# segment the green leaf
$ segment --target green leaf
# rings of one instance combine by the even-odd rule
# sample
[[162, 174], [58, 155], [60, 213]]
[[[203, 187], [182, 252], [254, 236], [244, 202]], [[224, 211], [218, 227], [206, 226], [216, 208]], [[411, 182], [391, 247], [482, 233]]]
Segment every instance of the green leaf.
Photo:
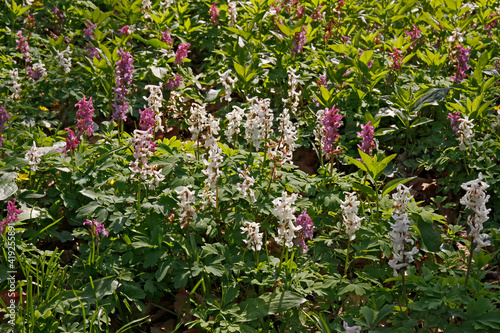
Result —
[[248, 299], [239, 304], [239, 306], [244, 316], [250, 320], [254, 318], [256, 319], [261, 318], [267, 315], [272, 315], [284, 312], [298, 306], [306, 301], [306, 299], [290, 291], [284, 291], [286, 292], [274, 293], [267, 293], [256, 298]]
[[241, 65], [240, 64], [235, 62], [234, 65], [234, 67], [238, 75], [243, 79], [245, 79], [245, 68]]
[[432, 252], [437, 252], [440, 250], [441, 242], [441, 235], [439, 231], [436, 226], [432, 223], [426, 223], [422, 218], [418, 218], [416, 223], [417, 231], [420, 236], [422, 244], [422, 247]]
[[348, 159], [350, 163], [355, 165], [361, 170], [365, 172], [368, 172], [366, 165], [356, 159], [353, 158], [349, 156], [346, 156]]
[[17, 192], [18, 188], [15, 182], [16, 179], [18, 175], [17, 172], [9, 172], [11, 173], [6, 173], [1, 176], [0, 179], [0, 200], [5, 200]]
[[430, 90], [426, 93], [426, 94], [419, 98], [415, 103], [412, 109], [412, 112], [418, 112], [423, 106], [428, 105], [438, 105], [438, 101], [443, 101], [450, 90], [450, 88], [434, 88]]
[[367, 326], [371, 326], [373, 323], [377, 314], [377, 311], [366, 306], [362, 306], [364, 307], [361, 307], [361, 312], [367, 324]]
[[384, 187], [382, 191], [382, 197], [383, 197], [391, 192], [395, 189], [396, 189], [399, 184], [403, 184], [416, 177], [412, 177], [410, 178], [401, 178], [395, 179], [387, 183]]
[[102, 278], [104, 279], [93, 280], [93, 288], [91, 283], [89, 283], [84, 287], [82, 291], [81, 298], [89, 298], [91, 299], [95, 297], [99, 300], [106, 296], [112, 295], [115, 290], [120, 286], [119, 282], [110, 278]]
[[377, 195], [376, 193], [371, 187], [367, 186], [357, 183], [353, 183], [352, 187], [356, 190], [368, 196], [368, 198], [372, 201], [376, 201]]
[[223, 276], [223, 275], [225, 271], [224, 267], [220, 264], [213, 264], [209, 266], [204, 267], [206, 268], [205, 269], [208, 274], [212, 274], [219, 277]]
[[349, 284], [346, 286], [340, 289], [338, 294], [341, 295], [346, 293], [350, 293], [355, 292], [353, 293], [359, 296], [362, 296], [367, 292], [365, 291], [371, 288], [369, 284], [365, 283], [357, 283], [355, 284]]

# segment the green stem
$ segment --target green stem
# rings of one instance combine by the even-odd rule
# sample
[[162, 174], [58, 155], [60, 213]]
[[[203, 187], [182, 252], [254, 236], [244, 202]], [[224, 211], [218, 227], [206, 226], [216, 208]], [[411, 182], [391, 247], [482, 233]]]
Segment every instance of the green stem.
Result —
[[349, 254], [351, 242], [351, 239], [349, 238], [347, 247], [346, 256], [344, 272], [344, 278], [347, 277], [347, 274], [349, 262]]
[[472, 261], [473, 251], [475, 250], [475, 246], [474, 239], [475, 238], [471, 237], [471, 241], [470, 252], [468, 260], [466, 276], [465, 283], [465, 287], [467, 291], [468, 282], [471, 270]]

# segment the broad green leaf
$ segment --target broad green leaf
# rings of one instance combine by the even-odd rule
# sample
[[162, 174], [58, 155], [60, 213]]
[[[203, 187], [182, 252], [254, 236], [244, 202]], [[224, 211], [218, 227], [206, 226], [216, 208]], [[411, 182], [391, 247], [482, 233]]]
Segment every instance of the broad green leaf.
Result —
[[395, 179], [387, 183], [384, 187], [382, 191], [382, 197], [383, 197], [391, 192], [395, 189], [396, 189], [399, 184], [404, 184], [414, 178], [415, 177], [410, 177], [412, 178], [401, 178]]
[[443, 101], [450, 90], [450, 88], [436, 88], [429, 90], [426, 94], [418, 99], [415, 103], [412, 109], [412, 112], [418, 112], [421, 108], [422, 107], [426, 105], [438, 105], [438, 101]]
[[440, 248], [441, 244], [441, 235], [439, 231], [436, 226], [432, 223], [425, 222], [422, 218], [418, 218], [416, 225], [418, 234], [419, 233], [422, 243], [423, 247], [429, 251], [434, 252], [438, 252]]

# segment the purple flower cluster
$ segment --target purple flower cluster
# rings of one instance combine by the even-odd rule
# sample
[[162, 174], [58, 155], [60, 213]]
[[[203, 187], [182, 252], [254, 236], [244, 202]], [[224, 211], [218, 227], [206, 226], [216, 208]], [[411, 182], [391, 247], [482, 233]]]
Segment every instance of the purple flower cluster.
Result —
[[183, 80], [180, 74], [179, 75], [178, 73], [174, 75], [174, 77], [169, 79], [166, 84], [166, 89], [169, 90], [174, 90], [178, 88]]
[[126, 100], [126, 96], [130, 93], [127, 87], [132, 81], [132, 73], [134, 69], [133, 65], [134, 60], [131, 55], [130, 52], [126, 52], [121, 49], [117, 52], [121, 59], [116, 63], [117, 67], [115, 70], [116, 78], [116, 88], [113, 88], [115, 96], [115, 101], [112, 105], [116, 111], [112, 115], [113, 120], [117, 120], [121, 119], [124, 121], [127, 119], [126, 115], [128, 111], [129, 102]]
[[0, 222], [0, 234], [4, 234], [3, 233], [6, 229], [6, 225], [8, 225], [12, 223], [13, 222], [18, 221], [18, 214], [22, 214], [22, 211], [17, 209], [15, 206], [16, 202], [16, 198], [12, 201], [8, 201], [7, 206], [8, 211], [7, 216], [5, 220]]
[[[486, 24], [485, 28], [488, 34], [488, 37], [492, 38], [493, 37], [493, 33], [491, 31], [498, 23], [498, 18], [495, 18], [494, 20]], [[500, 12], [498, 12], [490, 15], [489, 18], [500, 16]]]
[[94, 129], [94, 123], [93, 118], [94, 108], [92, 105], [92, 97], [88, 100], [86, 100], [85, 94], [82, 99], [74, 106], [79, 108], [76, 114], [77, 122], [77, 131], [78, 137], [84, 133], [86, 133], [88, 137], [92, 136]]
[[141, 130], [146, 131], [152, 130], [154, 128], [155, 124], [155, 114], [151, 107], [145, 108], [147, 109], [141, 110], [139, 108], [140, 118], [139, 125], [141, 129]]
[[66, 143], [65, 148], [61, 151], [64, 152], [67, 157], [67, 152], [69, 151], [74, 152], [76, 148], [80, 142], [78, 139], [78, 138], [71, 129], [67, 128], [64, 129], [68, 131], [68, 134], [66, 138]]
[[161, 41], [169, 45], [170, 46], [172, 46], [173, 42], [173, 39], [170, 33], [170, 28], [166, 28], [168, 29], [162, 32], [162, 34]]
[[305, 238], [313, 239], [313, 231], [314, 227], [311, 219], [306, 210], [304, 209], [302, 213], [296, 218], [295, 225], [297, 227], [302, 227], [298, 230], [295, 241], [295, 245], [300, 246], [301, 248], [301, 253], [307, 253], [308, 247], [305, 242]]
[[421, 33], [422, 31], [418, 29], [418, 27], [416, 25], [412, 24], [413, 30], [409, 31], [405, 31], [405, 35], [406, 33], [407, 37], [410, 37], [410, 41], [413, 42], [417, 41], [421, 36]]
[[109, 232], [105, 230], [103, 223], [95, 221], [97, 220], [95, 219], [91, 220], [87, 219], [83, 224], [84, 226], [87, 225], [91, 226], [92, 231], [94, 234], [96, 239], [98, 239], [99, 235], [102, 234], [107, 237], [109, 237]]
[[323, 86], [324, 88], [328, 88], [327, 77], [325, 76], [320, 76], [319, 80], [317, 82], [318, 86]]
[[31, 62], [29, 50], [28, 38], [23, 36], [22, 34], [22, 30], [17, 31], [17, 35], [19, 38], [20, 39], [16, 38], [16, 41], [18, 44], [16, 48], [17, 49], [21, 51], [24, 55], [26, 59], [26, 63], [30, 63]]
[[219, 10], [214, 6], [218, 3], [216, 2], [212, 4], [210, 9], [209, 11], [211, 16], [210, 21], [211, 19], [212, 24], [217, 25], [218, 25], [219, 21], [218, 17], [219, 15]]
[[312, 14], [311, 15], [312, 20], [316, 22], [318, 22], [323, 21], [324, 17], [323, 16], [323, 12], [322, 14], [321, 10], [324, 5], [325, 4], [322, 4], [320, 5], [314, 9]]
[[337, 112], [341, 111], [339, 109], [335, 109], [335, 105], [330, 109], [324, 109], [324, 118], [322, 119], [323, 131], [323, 152], [327, 155], [328, 159], [332, 157], [335, 150], [334, 144], [339, 138], [338, 130], [340, 127], [343, 116]]
[[95, 39], [95, 35], [94, 32], [97, 26], [98, 25], [91, 22], [91, 21], [87, 19], [87, 24], [86, 28], [83, 29], [84, 34], [83, 36], [91, 39]]
[[456, 71], [457, 69], [456, 75], [450, 77], [455, 80], [453, 81], [456, 83], [461, 83], [463, 79], [464, 79], [469, 75], [465, 72], [471, 68], [468, 64], [470, 56], [470, 53], [471, 49], [466, 49], [461, 45], [457, 45], [456, 44], [454, 53], [455, 57], [453, 61], [457, 63], [457, 66]]
[[85, 49], [88, 54], [90, 59], [92, 60], [95, 58], [100, 59], [101, 57], [98, 50], [90, 43], [87, 43], [86, 48], [87, 49]]
[[295, 57], [297, 53], [301, 53], [305, 44], [307, 41], [306, 35], [307, 33], [307, 28], [304, 24], [300, 32], [296, 32], [294, 36], [292, 52], [292, 56]]
[[0, 147], [2, 147], [2, 142], [5, 140], [2, 136], [2, 134], [3, 130], [7, 128], [4, 124], [8, 121], [6, 120], [11, 117], [7, 112], [4, 106], [2, 106], [4, 105], [0, 106]]
[[187, 58], [188, 55], [191, 51], [188, 50], [191, 45], [190, 43], [186, 43], [186, 44], [181, 43], [179, 46], [175, 56], [174, 65], [177, 65], [183, 61], [183, 59]]
[[458, 136], [460, 135], [460, 130], [459, 128], [461, 116], [459, 111], [457, 111], [453, 113], [448, 113], [448, 114], [447, 118], [450, 119], [450, 123], [451, 127], [457, 137]]
[[374, 134], [374, 126], [371, 125], [371, 121], [370, 121], [365, 125], [361, 125], [361, 132], [357, 132], [358, 137], [362, 138], [362, 143], [361, 145], [357, 145], [360, 150], [369, 155], [371, 155], [372, 151], [375, 147], [374, 140], [373, 142]]

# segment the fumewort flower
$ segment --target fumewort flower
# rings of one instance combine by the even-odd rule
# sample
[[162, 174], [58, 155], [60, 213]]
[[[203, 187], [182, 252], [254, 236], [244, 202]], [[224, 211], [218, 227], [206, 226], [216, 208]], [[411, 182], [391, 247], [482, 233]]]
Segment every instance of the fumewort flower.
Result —
[[151, 0], [142, 0], [141, 10], [145, 19], [150, 19], [152, 18], [149, 12], [152, 10], [152, 4]]
[[240, 168], [237, 169], [239, 177], [244, 180], [242, 182], [237, 184], [238, 191], [244, 195], [244, 197], [250, 197], [250, 199], [252, 203], [256, 201], [255, 195], [253, 190], [252, 187], [255, 183], [255, 178], [251, 176], [249, 176], [249, 167], [245, 165], [244, 169], [240, 169]]
[[301, 226], [296, 226], [294, 222], [296, 219], [294, 213], [297, 208], [293, 206], [297, 198], [298, 197], [296, 193], [292, 193], [291, 196], [288, 196], [286, 191], [282, 191], [282, 196], [273, 200], [274, 207], [272, 212], [274, 216], [278, 219], [278, 227], [277, 234], [274, 238], [277, 243], [283, 246], [287, 246], [288, 248], [292, 248], [294, 244], [294, 240], [296, 236], [295, 232], [301, 229]]
[[161, 41], [165, 43], [170, 46], [172, 46], [173, 42], [173, 39], [170, 33], [171, 28], [167, 28], [166, 30], [162, 32], [162, 34]]
[[85, 94], [82, 99], [77, 103], [76, 102], [75, 107], [78, 107], [78, 111], [76, 113], [77, 125], [76, 123], [77, 129], [77, 134], [79, 138], [83, 133], [87, 134], [87, 137], [92, 137], [94, 130], [94, 123], [93, 118], [94, 108], [92, 105], [92, 97], [88, 100], [86, 100]]
[[3, 105], [1, 105], [0, 108], [0, 146], [1, 148], [4, 140], [5, 140], [2, 135], [3, 131], [7, 128], [5, 125], [7, 121], [7, 119], [11, 117], [8, 113]]
[[353, 327], [348, 326], [348, 323], [344, 321], [343, 323], [343, 327], [344, 327], [346, 333], [361, 333], [361, 326], [351, 326]]
[[112, 119], [116, 121], [120, 119], [125, 121], [127, 117], [129, 103], [126, 98], [131, 92], [126, 88], [132, 83], [132, 75], [134, 68], [133, 64], [134, 60], [129, 52], [124, 51], [120, 48], [117, 52], [120, 59], [116, 64], [115, 72], [116, 76], [116, 86], [117, 87], [113, 88], [115, 101], [112, 105], [115, 111], [112, 115]]
[[151, 131], [145, 131], [136, 129], [134, 132], [134, 136], [131, 140], [134, 152], [133, 155], [136, 161], [130, 162], [129, 167], [132, 173], [131, 178], [137, 176], [148, 184], [150, 189], [152, 189], [165, 179], [162, 173], [162, 169], [156, 170], [149, 164], [149, 158], [152, 157], [155, 151], [156, 144], [152, 140], [152, 135]]
[[289, 67], [288, 72], [288, 86], [289, 84], [288, 98], [282, 100], [286, 107], [289, 107], [289, 109], [292, 114], [296, 114], [299, 103], [299, 97], [302, 91], [298, 91], [297, 88], [298, 81], [297, 80], [299, 76], [295, 74], [298, 70], [291, 67]]
[[470, 228], [469, 234], [472, 242], [476, 245], [475, 249], [478, 250], [484, 247], [491, 245], [490, 241], [484, 240], [489, 236], [486, 234], [481, 234], [484, 222], [488, 220], [488, 215], [491, 210], [486, 208], [486, 204], [491, 196], [486, 195], [486, 189], [490, 186], [484, 181], [480, 172], [478, 178], [465, 183], [461, 185], [462, 189], [466, 190], [466, 194], [460, 199], [460, 203], [470, 210], [472, 212], [468, 217], [468, 224]]
[[190, 190], [191, 185], [189, 185], [181, 188], [176, 191], [180, 200], [178, 204], [179, 210], [180, 211], [179, 216], [179, 220], [181, 228], [186, 228], [190, 222], [196, 220], [197, 216], [196, 210], [194, 209], [193, 205], [195, 202], [196, 197], [195, 196], [195, 192]]
[[41, 157], [42, 155], [37, 149], [35, 141], [33, 141], [33, 145], [32, 146], [27, 152], [25, 155], [25, 160], [29, 161], [30, 169], [32, 172], [36, 172], [41, 161]]
[[146, 131], [153, 131], [156, 120], [155, 122], [155, 115], [151, 107], [149, 107], [141, 111], [139, 108], [140, 118], [139, 125], [141, 130]]
[[459, 130], [459, 146], [460, 150], [465, 151], [467, 147], [471, 146], [473, 144], [472, 139], [474, 137], [474, 133], [473, 131], [474, 125], [472, 121], [467, 117], [469, 116], [463, 116], [465, 117], [460, 119]]
[[190, 113], [191, 113], [190, 117], [187, 121], [188, 125], [190, 125], [189, 130], [192, 135], [192, 140], [195, 141], [199, 138], [201, 133], [206, 126], [207, 120], [207, 114], [204, 103], [203, 105], [193, 103], [190, 109]]
[[12, 223], [13, 222], [18, 221], [18, 214], [21, 214], [23, 211], [20, 210], [15, 207], [16, 203], [16, 199], [12, 200], [14, 201], [8, 201], [7, 204], [7, 216], [5, 220], [0, 222], [0, 234], [2, 234], [6, 230], [6, 226]]
[[355, 233], [361, 226], [361, 222], [363, 219], [358, 216], [358, 212], [360, 203], [355, 192], [349, 193], [345, 192], [346, 196], [344, 201], [341, 201], [341, 205], [343, 220], [346, 229], [346, 233], [347, 233], [351, 241], [356, 238]]
[[372, 151], [375, 147], [375, 144], [373, 140], [374, 136], [374, 126], [371, 125], [371, 121], [367, 121], [369, 122], [365, 125], [361, 125], [361, 132], [357, 132], [358, 137], [362, 138], [362, 143], [361, 145], [357, 145], [360, 150], [369, 155], [373, 154], [372, 153]]
[[343, 117], [339, 112], [341, 111], [335, 108], [335, 104], [331, 109], [324, 109], [323, 116], [320, 120], [323, 127], [322, 140], [323, 145], [322, 146], [323, 153], [327, 156], [328, 159], [332, 158], [336, 147], [336, 143], [339, 138], [338, 130], [341, 126]]
[[210, 21], [213, 23], [211, 24], [217, 25], [219, 21], [218, 17], [219, 15], [219, 10], [214, 6], [218, 3], [216, 2], [214, 2], [211, 6], [209, 12], [211, 16]]
[[461, 83], [463, 79], [464, 79], [468, 76], [467, 71], [471, 68], [468, 64], [470, 56], [471, 48], [467, 49], [460, 45], [456, 45], [453, 52], [454, 57], [451, 60], [457, 64], [456, 69], [456, 74], [451, 77], [455, 83]]
[[410, 193], [410, 189], [402, 184], [398, 184], [396, 193], [393, 194], [393, 207], [392, 216], [395, 222], [393, 223], [389, 222], [392, 230], [389, 234], [391, 238], [393, 247], [393, 258], [389, 261], [389, 265], [394, 271], [394, 276], [398, 276], [400, 272], [405, 270], [408, 265], [414, 261], [413, 256], [419, 252], [418, 247], [413, 247], [410, 251], [406, 251], [406, 244], [415, 244], [409, 233], [410, 222], [406, 212], [406, 208], [412, 197]]
[[230, 73], [231, 75], [231, 71], [230, 69], [223, 73], [218, 72], [222, 85], [224, 86], [225, 92], [223, 99], [230, 103], [231, 99], [232, 89], [234, 85], [238, 80], [235, 76], [235, 78], [231, 78]]
[[246, 117], [246, 121], [244, 125], [245, 131], [245, 138], [252, 143], [255, 148], [259, 148], [262, 141], [268, 139], [270, 130], [271, 130], [274, 119], [273, 111], [270, 107], [270, 98], [262, 99], [257, 97], [247, 98], [250, 103], [249, 112]]
[[293, 47], [291, 50], [293, 58], [294, 57], [299, 53], [301, 53], [305, 44], [307, 41], [307, 36], [306, 38], [307, 32], [307, 26], [303, 25], [300, 32], [296, 32], [293, 38]]
[[260, 251], [262, 247], [263, 241], [262, 242], [263, 237], [263, 233], [259, 233], [260, 229], [260, 224], [255, 222], [243, 222], [244, 226], [240, 228], [247, 237], [243, 241], [247, 246], [248, 250], [256, 251]]
[[92, 44], [87, 42], [85, 50], [87, 53], [90, 59], [92, 60], [95, 58], [99, 59], [101, 58], [99, 50], [92, 45]]
[[107, 237], [109, 237], [109, 232], [105, 230], [104, 224], [100, 222], [99, 222], [95, 219], [92, 220], [88, 219], [83, 223], [84, 227], [85, 225], [89, 225], [91, 228], [91, 232], [93, 232], [96, 239], [98, 239], [99, 235], [101, 235], [101, 234]]
[[301, 228], [297, 231], [297, 235], [295, 240], [295, 244], [301, 248], [301, 253], [307, 253], [308, 247], [309, 246], [305, 243], [305, 239], [313, 239], [313, 233], [314, 227], [312, 221], [305, 208], [300, 215], [296, 218], [295, 222], [295, 226]]
[[452, 35], [447, 38], [447, 41], [450, 43], [454, 43], [456, 42], [461, 43], [465, 40], [464, 39], [465, 32], [461, 32], [461, 28], [460, 27], [456, 27], [452, 32]]
[[402, 62], [404, 58], [402, 54], [403, 54], [403, 51], [398, 49], [394, 47], [393, 50], [393, 51], [389, 56], [393, 63], [393, 64], [388, 67], [388, 68], [393, 69], [397, 72], [398, 71], [402, 68]]
[[206, 176], [205, 183], [211, 190], [215, 191], [217, 186], [218, 179], [220, 178], [220, 167], [223, 159], [222, 154], [222, 150], [216, 143], [210, 147], [208, 154], [208, 158], [203, 160], [204, 165], [206, 166], [206, 169], [201, 171]]
[[271, 155], [276, 159], [278, 158], [278, 154], [280, 155], [279, 160], [283, 163], [292, 163], [293, 153], [296, 147], [296, 143], [297, 137], [298, 132], [295, 126], [290, 119], [290, 114], [287, 108], [284, 108], [281, 115], [278, 119], [280, 123], [279, 127], [281, 134], [280, 140], [276, 146], [275, 151], [271, 151]]
[[14, 93], [8, 97], [12, 99], [18, 99], [20, 96], [21, 91], [22, 93], [22, 87], [20, 83], [18, 81], [19, 78], [18, 69], [16, 68], [9, 71], [12, 86]]
[[72, 58], [69, 56], [73, 53], [71, 52], [69, 45], [66, 50], [60, 52], [56, 50], [56, 58], [59, 62], [59, 66], [62, 67], [65, 73], [69, 73], [71, 69], [71, 62]]
[[237, 20], [237, 2], [233, 1], [229, 1], [228, 4], [228, 11], [227, 9], [228, 16], [230, 21], [229, 26], [232, 27], [236, 24]]
[[75, 150], [80, 142], [77, 137], [71, 129], [67, 128], [64, 129], [68, 132], [68, 134], [66, 138], [66, 144], [64, 149], [61, 151], [65, 153], [66, 157], [67, 156], [67, 152], [70, 151], [74, 153]]
[[163, 131], [164, 129], [162, 122], [162, 115], [160, 110], [162, 106], [163, 97], [162, 90], [162, 82], [160, 82], [158, 86], [154, 85], [148, 85], [144, 88], [149, 89], [150, 93], [149, 97], [142, 97], [148, 102], [148, 106], [151, 108], [155, 115], [156, 126], [155, 129], [156, 131], [160, 130]]
[[181, 84], [183, 81], [183, 80], [180, 74], [176, 73], [173, 77], [168, 80], [166, 84], [166, 89], [169, 90], [173, 90], [178, 89]]
[[190, 43], [186, 43], [186, 44], [181, 43], [178, 47], [178, 49], [175, 56], [174, 65], [177, 65], [181, 63], [188, 55], [191, 51], [189, 51], [189, 47], [192, 45]]
[[91, 39], [95, 39], [95, 36], [94, 31], [96, 30], [97, 24], [92, 23], [91, 21], [87, 19], [86, 22], [87, 24], [83, 31], [84, 32], [83, 36]]
[[22, 30], [19, 30], [16, 35], [17, 35], [16, 42], [18, 43], [16, 49], [20, 50], [23, 54], [25, 57], [26, 64], [31, 62], [30, 56], [28, 38], [24, 36], [23, 37]]
[[460, 136], [460, 130], [459, 128], [461, 116], [459, 111], [456, 111], [452, 113], [451, 112], [449, 113], [448, 114], [447, 118], [450, 119], [450, 125], [452, 129], [456, 136]]
[[240, 134], [240, 127], [245, 113], [243, 109], [237, 106], [233, 106], [232, 111], [227, 114], [226, 113], [226, 118], [228, 121], [228, 127], [226, 131], [225, 132], [226, 136], [230, 139], [236, 134]]
[[47, 77], [47, 71], [45, 67], [45, 63], [44, 65], [40, 59], [38, 62], [33, 64], [33, 66], [27, 66], [27, 72], [29, 77], [36, 81], [43, 77], [43, 78]]

